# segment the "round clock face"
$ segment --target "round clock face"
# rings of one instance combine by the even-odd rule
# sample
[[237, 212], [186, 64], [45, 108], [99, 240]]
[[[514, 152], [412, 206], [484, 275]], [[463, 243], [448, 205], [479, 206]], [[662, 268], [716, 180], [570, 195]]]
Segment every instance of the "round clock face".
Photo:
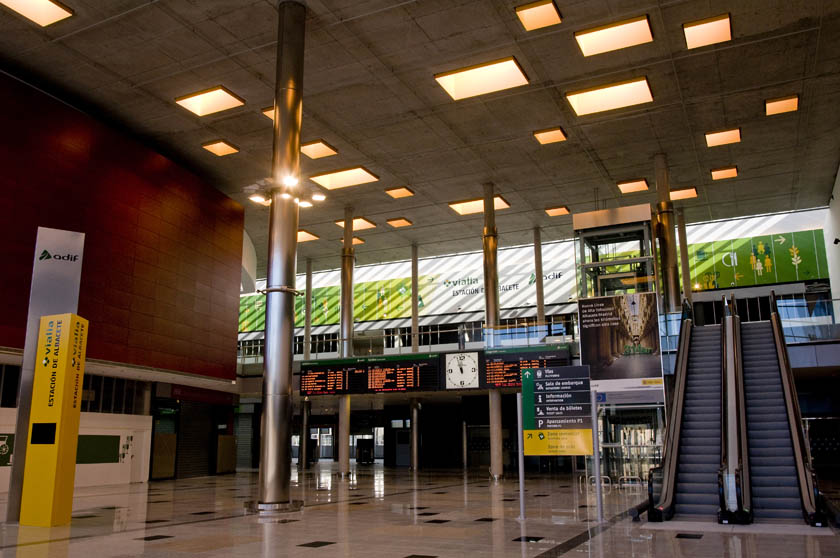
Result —
[[455, 353], [446, 355], [446, 389], [452, 389], [479, 388], [479, 377], [478, 352], [471, 352], [469, 353]]

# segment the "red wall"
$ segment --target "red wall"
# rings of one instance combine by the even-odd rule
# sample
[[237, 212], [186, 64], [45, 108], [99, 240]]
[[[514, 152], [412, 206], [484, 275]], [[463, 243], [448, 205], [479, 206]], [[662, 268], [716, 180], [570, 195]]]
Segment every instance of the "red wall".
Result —
[[0, 346], [23, 348], [36, 228], [40, 226], [86, 232], [79, 313], [90, 321], [88, 357], [230, 379], [235, 377], [243, 221], [243, 207], [191, 173], [130, 138], [0, 72], [0, 306]]

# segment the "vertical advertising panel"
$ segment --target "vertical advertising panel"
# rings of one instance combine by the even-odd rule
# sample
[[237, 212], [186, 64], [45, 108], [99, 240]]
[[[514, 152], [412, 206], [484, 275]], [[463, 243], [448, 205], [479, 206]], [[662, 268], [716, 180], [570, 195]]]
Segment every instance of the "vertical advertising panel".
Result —
[[600, 392], [620, 391], [628, 389], [662, 388], [663, 384], [656, 293], [638, 293], [617, 296], [582, 299], [578, 301], [579, 311], [581, 364], [590, 366], [592, 388]]
[[74, 313], [41, 317], [28, 434], [26, 439], [28, 458], [25, 465], [20, 517], [20, 524], [47, 527], [69, 524], [71, 518], [76, 459], [88, 322]]

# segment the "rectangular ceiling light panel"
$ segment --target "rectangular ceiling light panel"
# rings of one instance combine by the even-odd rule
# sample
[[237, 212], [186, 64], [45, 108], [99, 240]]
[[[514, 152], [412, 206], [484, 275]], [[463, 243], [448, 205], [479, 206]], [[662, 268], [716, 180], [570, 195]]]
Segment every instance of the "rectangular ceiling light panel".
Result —
[[652, 102], [653, 98], [646, 76], [633, 80], [570, 93], [566, 95], [568, 101], [577, 115], [581, 116], [606, 111]]
[[540, 0], [538, 1], [523, 5], [515, 8], [516, 14], [526, 31], [530, 31], [554, 25], [560, 24], [562, 19], [558, 9], [553, 0]]
[[441, 74], [435, 75], [435, 79], [448, 94], [455, 100], [459, 100], [528, 84], [528, 79], [514, 57], [510, 57]]
[[321, 238], [314, 234], [302, 229], [299, 229], [297, 235], [297, 241], [298, 243], [316, 240]]
[[708, 147], [720, 146], [729, 144], [738, 143], [741, 141], [740, 127], [735, 129], [727, 130], [705, 134], [706, 142]]
[[190, 94], [176, 99], [176, 103], [199, 116], [204, 116], [244, 105], [245, 101], [222, 86], [218, 86], [208, 90]]
[[[353, 245], [360, 245], [365, 243], [366, 242], [362, 239], [357, 237], [353, 237], [352, 244]], [[340, 241], [343, 245], [344, 240], [342, 237]]]
[[389, 189], [384, 192], [394, 199], [409, 197], [414, 196], [414, 192], [410, 189], [406, 187], [400, 187], [399, 188]]
[[575, 37], [584, 56], [586, 57], [643, 44], [653, 41], [652, 33], [647, 15], [575, 33]]
[[553, 217], [558, 216], [569, 215], [570, 213], [568, 207], [564, 206], [557, 206], [559, 207], [549, 208], [544, 211], [550, 216]]
[[389, 225], [395, 228], [410, 226], [414, 223], [406, 218], [400, 217], [401, 218], [388, 219], [387, 222]]
[[670, 192], [670, 200], [675, 201], [696, 198], [697, 194], [696, 188], [692, 187], [691, 188], [672, 190]]
[[711, 171], [711, 175], [713, 180], [718, 180], [732, 178], [737, 177], [737, 167], [728, 167], [726, 168], [716, 169]]
[[539, 143], [544, 145], [547, 144], [565, 141], [567, 138], [564, 132], [560, 127], [532, 132], [534, 136]]
[[4, 5], [23, 16], [41, 26], [44, 27], [67, 18], [73, 15], [73, 11], [60, 3], [52, 0], [0, 0], [0, 4]]
[[328, 190], [332, 190], [374, 182], [380, 179], [375, 175], [363, 167], [355, 167], [353, 168], [340, 170], [321, 174], [310, 177], [310, 179]]
[[687, 47], [689, 49], [698, 48], [731, 40], [731, 30], [729, 14], [723, 14], [718, 16], [685, 24], [683, 26]]
[[202, 144], [203, 148], [218, 156], [230, 155], [239, 151], [237, 147], [223, 140], [216, 140]]
[[798, 95], [790, 96], [776, 99], [766, 100], [766, 115], [768, 116], [790, 112], [797, 111], [798, 109]]
[[[364, 230], [374, 228], [377, 226], [372, 222], [363, 217], [353, 218], [353, 230], [356, 231]], [[335, 222], [339, 226], [343, 228], [344, 226], [344, 220], [340, 220]]]
[[632, 180], [620, 182], [617, 185], [622, 194], [627, 194], [645, 191], [649, 189], [646, 179], [640, 179], [638, 180]]
[[305, 143], [301, 145], [301, 152], [308, 157], [312, 159], [318, 159], [324, 157], [332, 156], [338, 154], [337, 150], [321, 139], [314, 141]]
[[[478, 213], [483, 213], [484, 209], [484, 199], [482, 198], [450, 203], [449, 206], [460, 215], [466, 215]], [[494, 201], [494, 206], [495, 210], [499, 210], [509, 208], [510, 206], [506, 200], [500, 196], [495, 196]]]

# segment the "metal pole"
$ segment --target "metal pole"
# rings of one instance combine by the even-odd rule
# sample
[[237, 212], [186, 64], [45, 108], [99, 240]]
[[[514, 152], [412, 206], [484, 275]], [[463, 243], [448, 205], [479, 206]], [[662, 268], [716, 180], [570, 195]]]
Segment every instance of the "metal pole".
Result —
[[544, 295], [544, 281], [541, 238], [541, 231], [539, 227], [534, 227], [533, 233], [534, 243], [535, 276], [536, 296], [537, 324], [542, 325], [546, 323]]
[[597, 513], [597, 523], [603, 523], [602, 483], [600, 457], [598, 417], [597, 391], [593, 390], [590, 392], [591, 398], [591, 412], [593, 445], [593, 469], [595, 480], [596, 505]]
[[523, 403], [522, 392], [516, 393], [517, 407], [518, 453], [519, 489], [519, 495], [520, 515], [517, 519], [523, 522], [526, 518], [525, 511], [525, 494], [524, 485], [525, 477], [523, 427]]
[[350, 471], [349, 461], [350, 459], [350, 395], [339, 395], [338, 440], [338, 451], [339, 473], [342, 478], [348, 475]]
[[353, 356], [353, 322], [354, 318], [353, 283], [354, 264], [353, 231], [354, 208], [348, 205], [345, 209], [344, 230], [344, 239], [342, 251], [340, 317], [341, 357], [348, 358]]
[[415, 353], [419, 351], [419, 290], [418, 257], [418, 245], [413, 243], [411, 249], [411, 350]]
[[412, 399], [410, 403], [411, 415], [411, 445], [410, 450], [411, 468], [413, 472], [419, 470], [419, 416], [420, 404], [418, 400]]
[[678, 235], [680, 247], [680, 254], [682, 278], [683, 290], [683, 295], [691, 304], [692, 300], [692, 286], [690, 273], [688, 249], [686, 230], [685, 217], [683, 208], [676, 209], [676, 218]]
[[311, 336], [312, 314], [312, 262], [311, 258], [306, 258], [305, 301], [305, 313], [304, 336], [304, 360], [308, 360], [311, 356]]
[[467, 422], [462, 420], [462, 461], [464, 471], [468, 468], [468, 435]]
[[[484, 219], [483, 242], [484, 276], [485, 298], [485, 320], [486, 324], [485, 343], [487, 347], [494, 347], [496, 343], [496, 329], [499, 324], [499, 296], [497, 258], [498, 237], [495, 220], [494, 191], [494, 183], [484, 183]], [[493, 480], [499, 480], [503, 474], [503, 455], [501, 393], [499, 389], [490, 389], [488, 393], [489, 407], [490, 442], [490, 475]]]
[[[309, 428], [311, 409], [311, 400], [307, 397], [302, 402], [301, 408], [302, 422], [299, 449], [298, 467], [304, 469], [309, 469], [308, 448], [310, 443]], [[304, 484], [302, 481], [300, 485]]]
[[290, 507], [290, 428], [292, 420], [292, 377], [294, 322], [294, 297], [298, 219], [298, 205], [296, 201], [296, 186], [299, 179], [300, 138], [302, 107], [304, 44], [306, 7], [298, 2], [288, 1], [278, 6], [278, 31], [274, 120], [274, 138], [272, 154], [272, 179], [266, 297], [266, 315], [262, 431], [257, 509], [265, 512]]
[[657, 210], [661, 232], [660, 239], [661, 247], [660, 254], [662, 265], [663, 288], [665, 305], [668, 312], [676, 312], [680, 309], [679, 282], [679, 275], [677, 271], [676, 244], [674, 225], [674, 207], [670, 199], [670, 192], [669, 173], [667, 165], [667, 160], [664, 154], [657, 154], [654, 158], [658, 197]]

